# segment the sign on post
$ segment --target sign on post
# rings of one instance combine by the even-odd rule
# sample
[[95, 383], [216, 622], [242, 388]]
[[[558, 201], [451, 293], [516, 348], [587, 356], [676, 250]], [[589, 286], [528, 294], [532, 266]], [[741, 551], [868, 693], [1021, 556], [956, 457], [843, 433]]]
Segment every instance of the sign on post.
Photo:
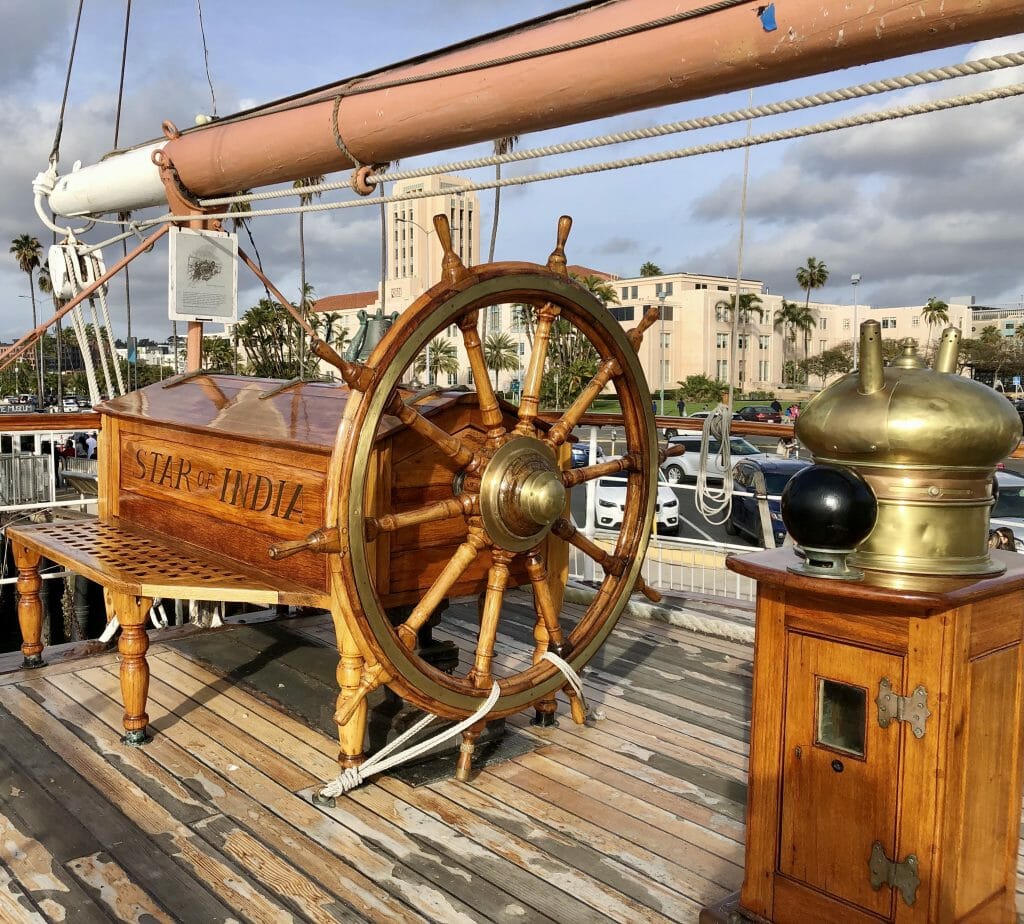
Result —
[[177, 321], [205, 321], [231, 324], [237, 319], [237, 236], [231, 233], [174, 228], [169, 234], [169, 319]]

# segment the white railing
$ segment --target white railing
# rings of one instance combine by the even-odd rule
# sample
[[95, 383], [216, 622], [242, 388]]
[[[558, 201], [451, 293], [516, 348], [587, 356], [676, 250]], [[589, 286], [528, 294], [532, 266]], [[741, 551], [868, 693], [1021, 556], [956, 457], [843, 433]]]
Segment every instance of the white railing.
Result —
[[[726, 555], [730, 553], [748, 553], [752, 550], [750, 546], [729, 545], [693, 539], [669, 539], [661, 537], [651, 540], [641, 573], [649, 585], [663, 592], [694, 593], [750, 602], [756, 596], [756, 581], [729, 571], [725, 565]], [[593, 560], [574, 547], [570, 547], [569, 578], [583, 581], [599, 579], [604, 575], [599, 566], [594, 567]], [[597, 543], [609, 549], [613, 547], [618, 535], [614, 532], [598, 530], [594, 538]]]

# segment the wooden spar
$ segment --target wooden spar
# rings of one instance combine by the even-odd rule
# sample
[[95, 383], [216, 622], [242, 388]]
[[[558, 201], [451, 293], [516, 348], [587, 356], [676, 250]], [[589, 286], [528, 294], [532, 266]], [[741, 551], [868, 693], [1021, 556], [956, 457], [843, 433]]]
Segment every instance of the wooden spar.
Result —
[[[360, 163], [386, 162], [514, 134], [521, 134], [950, 46], [1024, 31], [1024, 9], [1018, 0], [852, 0], [828, 5], [822, 0], [787, 0], [777, 8], [778, 30], [765, 32], [757, 14], [759, 3], [755, 0], [706, 15], [590, 46], [490, 68], [342, 98], [338, 111], [338, 129], [347, 149]], [[185, 186], [196, 196], [214, 196], [346, 168], [351, 164], [338, 147], [333, 128], [334, 98], [348, 87], [360, 87], [573, 41], [704, 6], [703, 0], [620, 0], [484, 40], [282, 104], [183, 133], [164, 147]]]

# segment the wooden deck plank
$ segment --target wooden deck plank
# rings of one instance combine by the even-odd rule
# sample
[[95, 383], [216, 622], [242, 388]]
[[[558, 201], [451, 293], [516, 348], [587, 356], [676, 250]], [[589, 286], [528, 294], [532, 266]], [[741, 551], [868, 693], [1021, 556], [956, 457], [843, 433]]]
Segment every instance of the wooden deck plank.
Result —
[[425, 823], [434, 829], [433, 837], [461, 838], [475, 845], [479, 863], [490, 855], [499, 856], [526, 874], [509, 878], [517, 881], [516, 895], [529, 896], [530, 903], [560, 922], [593, 920], [595, 912], [617, 921], [632, 921], [649, 910], [642, 902], [618, 890], [605, 887], [585, 871], [587, 867], [561, 862], [548, 851], [539, 850], [530, 838], [512, 835], [507, 828], [495, 823], [486, 813], [475, 811], [472, 788], [448, 781], [434, 785], [434, 789], [414, 789], [397, 779], [380, 779], [377, 786], [349, 794], [355, 798], [378, 798], [383, 792], [395, 800], [394, 804], [407, 806], [403, 811], [415, 810], [411, 821], [421, 833]]
[[[448, 845], [448, 858], [435, 840], [431, 842], [417, 829], [415, 843], [400, 825], [408, 819], [394, 812], [390, 818], [365, 806], [358, 800], [343, 800], [343, 823], [366, 840], [382, 845], [410, 871], [416, 871], [422, 883], [433, 882], [445, 889], [449, 910], [468, 910], [483, 904], [490, 920], [519, 920], [526, 909], [492, 879], [492, 888], [473, 891], [484, 871], [479, 869], [484, 857], [455, 855], [459, 842]], [[151, 681], [152, 697], [166, 705], [176, 700], [179, 704], [177, 714], [186, 719], [210, 739], [226, 745], [229, 740], [241, 745], [228, 748], [236, 761], [234, 773], [238, 772], [244, 759], [251, 768], [265, 766], [266, 757], [262, 752], [254, 754], [247, 734], [240, 732], [232, 733], [231, 724], [210, 709], [195, 710], [189, 701], [158, 678]], [[94, 671], [88, 675], [91, 682], [106, 683], [109, 692], [115, 692], [113, 675], [105, 680]], [[304, 788], [320, 788], [320, 780], [305, 769]], [[306, 737], [323, 735], [303, 725], [298, 725]], [[276, 767], [272, 765], [266, 770], [268, 776], [281, 782]], [[548, 920], [540, 909], [534, 909], [531, 916], [538, 921]], [[325, 759], [316, 752], [315, 765], [324, 769]], [[331, 772], [323, 774], [325, 778], [335, 776], [337, 765], [330, 760]], [[510, 878], [508, 870], [503, 870], [504, 878]], [[261, 706], [254, 698], [251, 707]]]
[[[38, 782], [45, 781], [46, 792], [63, 811], [39, 820], [33, 825], [32, 836], [49, 844], [65, 836], [73, 850], [87, 849], [91, 837], [127, 870], [136, 882], [147, 884], [150, 894], [167, 909], [182, 901], [208, 920], [220, 920], [230, 916], [231, 910], [191, 877], [149, 839], [141, 834], [134, 820], [113, 807], [108, 798], [112, 790], [106, 787], [95, 787], [50, 748], [50, 742], [62, 726], [51, 716], [42, 720], [44, 739], [32, 733], [20, 717], [5, 709], [0, 709], [0, 740], [7, 755], [17, 755], [19, 765]], [[21, 697], [30, 703], [16, 687], [3, 691], [2, 702]], [[89, 833], [83, 837], [65, 815], [71, 815]], [[107, 744], [109, 751], [117, 752], [116, 737]], [[69, 740], [68, 747], [77, 748]], [[55, 725], [52, 735], [48, 728]]]
[[[618, 675], [598, 672], [588, 667], [584, 670], [588, 698], [612, 708], [620, 709], [619, 720], [624, 723], [649, 723], [655, 730], [687, 736], [689, 740], [703, 743], [703, 751], [709, 743], [722, 751], [717, 756], [744, 767], [747, 750], [740, 744], [749, 734], [749, 724], [737, 723], [727, 710], [716, 706], [709, 707], [667, 692], [635, 702], [627, 698], [623, 680]], [[530, 662], [529, 650], [508, 641], [503, 637], [495, 642], [495, 669], [521, 670]], [[442, 635], [454, 641], [468, 657], [475, 645], [475, 636], [468, 628], [449, 627]], [[745, 760], [737, 760], [729, 754], [740, 755]]]
[[34, 836], [29, 823], [5, 803], [0, 818], [0, 842], [3, 846], [3, 857], [11, 872], [22, 886], [28, 900], [48, 918], [103, 924], [108, 920], [60, 861]]
[[[210, 813], [192, 826], [219, 843], [221, 851], [243, 863], [245, 869], [253, 868], [253, 858], [260, 857], [259, 869], [274, 870], [274, 881], [289, 881], [280, 858], [302, 871], [302, 881], [316, 884], [309, 888], [319, 906], [338, 908], [336, 919], [353, 919], [351, 909], [341, 907], [338, 900], [355, 902], [356, 910], [364, 917], [386, 912], [390, 921], [411, 920], [409, 910], [375, 885], [373, 881], [309, 838], [306, 832], [321, 819], [317, 810], [282, 789], [281, 797], [294, 803], [290, 825], [267, 807], [276, 796], [268, 790], [275, 785], [263, 770], [254, 769], [188, 721], [162, 710], [161, 685], [156, 681], [150, 714], [165, 720], [166, 729], [144, 749], [144, 755], [178, 777], [208, 801]], [[109, 675], [102, 668], [84, 672], [79, 684], [106, 693], [107, 706], [96, 710], [97, 717], [116, 730], [120, 722], [119, 708], [110, 694], [116, 695], [116, 682], [108, 684]], [[209, 825], [210, 819], [231, 818], [241, 829], [227, 837], [220, 824]], [[250, 836], [258, 837], [270, 850], [261, 851], [245, 839]], [[302, 895], [304, 889], [281, 891], [283, 895]], [[268, 883], [268, 875], [261, 873], [261, 882]]]
[[[694, 726], [685, 727], [685, 731], [676, 730], [682, 723], [669, 723], [653, 709], [627, 705], [618, 694], [619, 685], [603, 682], [588, 668], [584, 673], [585, 694], [591, 707], [608, 719], [609, 734], [620, 737], [622, 749], [626, 751], [637, 749], [660, 754], [684, 767], [691, 767], [694, 778], [721, 777], [733, 783], [725, 785], [734, 793], [745, 793], [746, 758], [729, 749], [707, 744], [699, 735], [703, 733]], [[510, 652], [507, 647], [496, 643], [492, 667], [497, 671], [509, 672], [524, 669], [530, 660], [519, 653]], [[462, 644], [468, 644], [468, 638], [461, 638]], [[669, 699], [662, 695], [659, 702]], [[722, 736], [716, 735], [716, 740], [722, 740]]]
[[[509, 836], [520, 838], [549, 856], [548, 864], [557, 859], [593, 880], [585, 899], [596, 907], [602, 906], [595, 896], [595, 886], [625, 895], [674, 920], [685, 920], [696, 913], [700, 907], [687, 892], [688, 873], [650, 852], [606, 832], [598, 826], [540, 798], [494, 779], [486, 769], [476, 777], [468, 791], [448, 793], [447, 797], [482, 817], [488, 818]], [[433, 788], [438, 796], [445, 796], [444, 784], [436, 784]], [[381, 786], [402, 785], [386, 779]]]
[[[429, 919], [443, 921], [451, 914], [458, 918], [464, 917], [463, 910], [453, 904], [449, 897], [430, 883], [372, 849], [346, 827], [328, 823], [321, 810], [286, 788], [272, 775], [224, 747], [209, 731], [194, 724], [198, 711], [188, 703], [188, 698], [157, 679], [153, 687], [153, 713], [166, 720], [166, 731], [161, 735], [175, 746], [157, 753], [156, 740], [147, 749], [172, 769], [198, 781], [217, 810], [251, 828], [283, 855], [306, 870], [308, 875], [352, 903], [368, 918], [389, 921], [424, 919], [402, 903], [436, 908], [440, 916]], [[89, 679], [114, 693], [114, 688], [101, 671], [88, 672]], [[184, 703], [188, 706], [180, 716], [165, 707]]]
[[672, 831], [673, 823], [659, 811], [645, 810], [639, 800], [624, 798], [619, 794], [612, 794], [613, 804], [609, 804], [607, 787], [601, 788], [588, 780], [584, 792], [580, 790], [578, 775], [563, 774], [561, 766], [549, 761], [539, 752], [534, 752], [514, 762], [487, 769], [495, 775], [541, 797], [547, 802], [559, 805], [583, 819], [600, 817], [605, 825], [619, 836], [678, 864], [689, 871], [697, 898], [702, 901], [720, 893], [716, 886], [729, 887], [734, 881], [739, 871], [736, 864], [712, 855], [683, 838], [684, 831]]
[[137, 886], [124, 869], [105, 854], [98, 853], [77, 858], [68, 863], [68, 867], [82, 884], [93, 891], [102, 905], [116, 920], [130, 924], [175, 924], [174, 919], [157, 906], [145, 892]]
[[[534, 734], [561, 747], [548, 752], [552, 759], [565, 760], [574, 766], [577, 758], [586, 759], [586, 766], [591, 767], [595, 764], [602, 768], [613, 769], [664, 791], [672, 800], [672, 810], [678, 815], [728, 836], [739, 843], [743, 842], [744, 805], [713, 792], [659, 766], [659, 755], [635, 749], [618, 749], [618, 739], [605, 736], [602, 730], [603, 722], [591, 723], [581, 729], [563, 716], [556, 725], [545, 728], [531, 728]], [[526, 726], [530, 720], [524, 716], [513, 716], [508, 720], [515, 728]]]
[[239, 915], [261, 924], [277, 924], [288, 916], [287, 908], [272, 898], [258, 885], [246, 879], [239, 869], [202, 840], [188, 827], [146, 794], [104, 758], [104, 752], [121, 756], [117, 737], [113, 734], [97, 742], [100, 752], [95, 751], [56, 719], [63, 718], [79, 729], [94, 725], [95, 721], [87, 712], [56, 689], [46, 690], [49, 695], [41, 705], [19, 688], [8, 688], [3, 703], [28, 729], [45, 738], [48, 746], [77, 773], [99, 790], [115, 793], [122, 809], [155, 844], [159, 844], [196, 879]]
[[[667, 625], [624, 618], [584, 681], [588, 699], [605, 717], [578, 727], [563, 713], [558, 727], [531, 728], [527, 714], [509, 717], [510, 727], [543, 740], [540, 750], [483, 770], [467, 785], [448, 779], [415, 788], [394, 777], [372, 780], [328, 810], [309, 803], [308, 791], [336, 774], [337, 743], [264, 694], [256, 694], [153, 638], [150, 711], [155, 737], [144, 749], [123, 748], [116, 653], [0, 678], [0, 824], [13, 827], [23, 863], [12, 873], [6, 848], [0, 848], [0, 921], [151, 921], [182, 920], [409, 921], [696, 921], [699, 907], [740, 886], [748, 728], [743, 697], [750, 684], [750, 649]], [[497, 637], [496, 669], [521, 670], [532, 656], [532, 611], [519, 600]], [[322, 615], [278, 622], [310, 646], [313, 660], [334, 659], [333, 627]], [[474, 611], [456, 606], [437, 632], [471, 653], [475, 645]], [[57, 870], [66, 892], [32, 890], [32, 869]], [[268, 670], [286, 687], [299, 680], [294, 669], [307, 654], [299, 645], [291, 665], [273, 663]], [[333, 711], [335, 690], [320, 682], [304, 693]], [[237, 636], [241, 661], [258, 654], [256, 643]], [[83, 913], [67, 915], [73, 899]]]
[[16, 878], [4, 865], [0, 862], [0, 919], [11, 924], [47, 924], [47, 919], [33, 906]]
[[[379, 786], [393, 792], [400, 792], [448, 818], [454, 818], [461, 833], [479, 840], [485, 834], [484, 844], [490, 849], [513, 852], [548, 882], [573, 894], [590, 907], [590, 913], [582, 920], [591, 922], [597, 914], [616, 921], [654, 920], [663, 915], [671, 921], [683, 920], [695, 911], [696, 904], [675, 888], [676, 881], [666, 882], [630, 869], [620, 858], [600, 853], [572, 835], [541, 826], [524, 813], [483, 793], [476, 785], [460, 786], [449, 783], [434, 784], [430, 789], [411, 790], [398, 780], [382, 780]], [[479, 818], [484, 818], [493, 826], [481, 833]]]

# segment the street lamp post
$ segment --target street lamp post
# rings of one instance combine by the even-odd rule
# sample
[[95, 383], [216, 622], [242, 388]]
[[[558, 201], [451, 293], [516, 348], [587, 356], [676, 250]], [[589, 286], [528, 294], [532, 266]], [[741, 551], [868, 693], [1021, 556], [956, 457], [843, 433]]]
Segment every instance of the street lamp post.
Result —
[[853, 291], [853, 367], [855, 371], [858, 367], [858, 353], [859, 341], [858, 318], [857, 292], [856, 288], [862, 277], [860, 273], [851, 274], [851, 284]]
[[657, 296], [659, 301], [659, 374], [660, 396], [660, 412], [661, 416], [665, 416], [665, 403], [664, 358], [665, 341], [664, 330], [664, 313], [666, 294], [664, 292]]

